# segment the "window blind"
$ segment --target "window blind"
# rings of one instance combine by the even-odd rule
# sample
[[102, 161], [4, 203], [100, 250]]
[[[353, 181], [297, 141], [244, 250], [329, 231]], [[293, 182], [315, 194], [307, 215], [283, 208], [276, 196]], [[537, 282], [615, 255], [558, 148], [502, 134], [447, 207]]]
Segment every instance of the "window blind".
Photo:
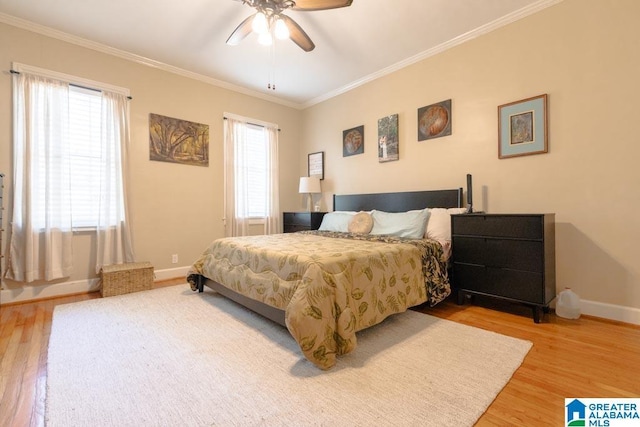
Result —
[[264, 127], [250, 124], [247, 124], [246, 133], [246, 152], [247, 160], [246, 164], [248, 169], [247, 173], [248, 195], [248, 209], [250, 218], [263, 218], [267, 216], [267, 201], [268, 147], [268, 142], [266, 132]]

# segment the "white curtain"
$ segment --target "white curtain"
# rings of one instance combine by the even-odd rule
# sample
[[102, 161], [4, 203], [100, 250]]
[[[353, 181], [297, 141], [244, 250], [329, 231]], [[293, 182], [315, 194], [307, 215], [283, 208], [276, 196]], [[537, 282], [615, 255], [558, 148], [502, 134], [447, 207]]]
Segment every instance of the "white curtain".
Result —
[[[249, 212], [249, 181], [248, 176], [249, 166], [247, 158], [247, 126], [252, 126], [244, 119], [227, 115], [224, 132], [225, 137], [224, 152], [225, 159], [224, 212], [225, 237], [249, 235], [249, 227], [251, 216]], [[278, 145], [277, 126], [267, 125], [263, 126], [268, 146], [267, 159], [267, 176], [264, 177], [267, 183], [266, 206], [266, 215], [263, 220], [265, 234], [278, 233], [280, 228], [279, 216]]]
[[103, 265], [116, 264], [135, 261], [128, 218], [127, 187], [125, 180], [127, 175], [128, 149], [130, 137], [129, 122], [129, 101], [123, 94], [102, 91], [101, 140], [102, 159], [100, 174], [100, 191], [97, 233], [97, 252], [96, 273], [99, 273]]
[[[248, 235], [249, 221], [249, 217], [247, 211], [247, 191], [236, 193], [236, 187], [244, 188], [242, 180], [243, 176], [236, 177], [236, 163], [238, 163], [238, 168], [241, 170], [245, 169], [242, 160], [242, 148], [246, 139], [246, 129], [243, 122], [232, 118], [225, 119], [225, 144], [224, 148], [225, 166], [224, 216], [225, 234], [226, 237]], [[238, 150], [235, 149], [238, 144]]]
[[[37, 280], [53, 280], [70, 276], [72, 269], [72, 231], [69, 154], [67, 145], [58, 142], [66, 139], [68, 128], [68, 84], [58, 81], [25, 73], [13, 76], [14, 194], [7, 278], [27, 283]], [[44, 169], [48, 173], [40, 174], [33, 172]]]
[[279, 193], [278, 138], [278, 128], [269, 126], [264, 129], [267, 134], [267, 138], [269, 146], [268, 151], [267, 202], [267, 216], [265, 219], [265, 234], [275, 234], [280, 233], [280, 222]]

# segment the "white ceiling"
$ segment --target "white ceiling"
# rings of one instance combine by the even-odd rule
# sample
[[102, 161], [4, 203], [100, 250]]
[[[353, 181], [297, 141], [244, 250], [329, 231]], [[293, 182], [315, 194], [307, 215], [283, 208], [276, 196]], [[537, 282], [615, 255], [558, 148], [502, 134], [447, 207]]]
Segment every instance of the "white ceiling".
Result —
[[[237, 0], [0, 0], [0, 21], [179, 73], [297, 108], [304, 108], [475, 37], [541, 10], [562, 0], [354, 0], [350, 7], [323, 11], [303, 12], [289, 11], [285, 12], [304, 29], [317, 46], [314, 51], [306, 53], [289, 40], [277, 42], [274, 56], [269, 48], [260, 45], [252, 34], [237, 46], [225, 45], [226, 39], [242, 20], [255, 11]], [[276, 91], [266, 89], [270, 81], [276, 84]]]

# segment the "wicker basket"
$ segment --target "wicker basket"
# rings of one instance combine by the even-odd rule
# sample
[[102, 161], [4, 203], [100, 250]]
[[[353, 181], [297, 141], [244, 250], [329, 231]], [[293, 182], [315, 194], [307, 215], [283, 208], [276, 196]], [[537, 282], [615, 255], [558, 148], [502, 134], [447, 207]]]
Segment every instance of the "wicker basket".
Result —
[[131, 263], [107, 265], [102, 267], [101, 272], [101, 278], [102, 282], [101, 291], [101, 295], [105, 297], [152, 289], [153, 283], [153, 265], [149, 262], [141, 262], [137, 263]]

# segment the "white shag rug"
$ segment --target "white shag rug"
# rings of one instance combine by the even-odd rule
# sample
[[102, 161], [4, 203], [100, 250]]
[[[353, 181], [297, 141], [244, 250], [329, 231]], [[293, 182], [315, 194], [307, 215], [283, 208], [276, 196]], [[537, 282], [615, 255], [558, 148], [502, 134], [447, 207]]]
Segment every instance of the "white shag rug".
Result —
[[358, 346], [353, 353], [338, 358], [337, 366], [327, 371], [320, 370], [305, 359], [286, 329], [251, 312], [210, 290], [200, 294], [192, 292], [187, 284], [131, 294], [56, 306], [54, 313], [49, 346], [46, 409], [45, 421], [48, 426], [455, 426], [472, 426], [495, 398], [522, 362], [532, 343], [411, 311], [393, 316], [379, 325], [358, 333]]

